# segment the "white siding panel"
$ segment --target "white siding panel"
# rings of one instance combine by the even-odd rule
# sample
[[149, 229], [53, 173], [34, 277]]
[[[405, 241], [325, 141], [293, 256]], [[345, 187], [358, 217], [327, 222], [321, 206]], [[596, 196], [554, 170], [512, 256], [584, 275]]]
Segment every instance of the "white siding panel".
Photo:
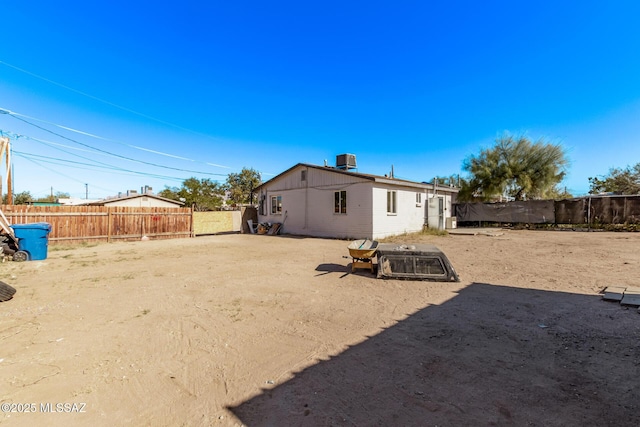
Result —
[[[269, 191], [280, 191], [304, 188], [324, 188], [328, 186], [337, 186], [346, 185], [359, 182], [372, 182], [364, 178], [351, 175], [348, 173], [337, 173], [329, 168], [325, 169], [300, 165], [286, 174], [279, 177], [273, 182], [268, 182]], [[306, 171], [306, 179], [302, 182], [302, 170]]]
[[308, 168], [308, 186], [314, 188], [323, 188], [327, 186], [338, 186], [351, 184], [361, 182], [372, 182], [360, 177], [354, 176], [348, 173], [337, 173], [329, 169], [326, 170], [314, 168]]

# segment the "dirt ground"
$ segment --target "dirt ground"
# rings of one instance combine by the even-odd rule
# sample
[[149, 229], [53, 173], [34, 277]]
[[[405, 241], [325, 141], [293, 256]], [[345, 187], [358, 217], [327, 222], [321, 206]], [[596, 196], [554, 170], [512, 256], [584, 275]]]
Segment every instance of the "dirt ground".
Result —
[[640, 286], [640, 233], [506, 231], [501, 235], [402, 236], [394, 240], [403, 243], [432, 242], [445, 252], [462, 280], [456, 283], [377, 279], [364, 269], [351, 273], [346, 241], [261, 235], [223, 235], [184, 239], [74, 246], [50, 246], [46, 261], [0, 263], [0, 279], [18, 290], [12, 300], [0, 303], [0, 425], [260, 426], [635, 426], [640, 425], [640, 312], [602, 299], [599, 291], [608, 286]]

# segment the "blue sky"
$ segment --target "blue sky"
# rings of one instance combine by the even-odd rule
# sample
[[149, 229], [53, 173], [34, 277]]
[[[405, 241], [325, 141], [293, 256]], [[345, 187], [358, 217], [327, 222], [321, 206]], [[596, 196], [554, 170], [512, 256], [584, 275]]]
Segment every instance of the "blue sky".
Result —
[[0, 108], [16, 114], [0, 114], [0, 129], [12, 138], [15, 192], [28, 191], [37, 198], [61, 191], [80, 197], [99, 198], [150, 185], [156, 192], [192, 176], [224, 181], [228, 173], [247, 167], [257, 169], [266, 180], [299, 162], [334, 164], [336, 154], [355, 153], [359, 172], [383, 175], [393, 169], [396, 177], [425, 182], [436, 176], [460, 174], [464, 159], [491, 145], [503, 131], [540, 138], [565, 146], [570, 164], [563, 185], [576, 196], [587, 193], [589, 176], [606, 175], [610, 169], [640, 163], [640, 2], [387, 1], [260, 2], [126, 1], [94, 2], [64, 1], [2, 2], [3, 41], [0, 45]]

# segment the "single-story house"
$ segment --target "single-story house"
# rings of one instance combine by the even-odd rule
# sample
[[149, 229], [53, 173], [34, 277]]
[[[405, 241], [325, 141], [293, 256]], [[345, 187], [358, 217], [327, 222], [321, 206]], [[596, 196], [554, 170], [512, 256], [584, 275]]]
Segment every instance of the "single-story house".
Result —
[[178, 208], [184, 206], [183, 202], [165, 198], [149, 193], [138, 194], [140, 193], [131, 193], [123, 197], [110, 198], [91, 203], [89, 205], [97, 206], [118, 207], [159, 207]]
[[253, 193], [258, 196], [258, 222], [283, 223], [283, 233], [309, 236], [353, 239], [362, 238], [376, 239], [399, 234], [422, 231], [424, 226], [441, 229], [451, 222], [452, 207], [459, 189], [430, 183], [418, 182], [361, 173], [344, 168], [299, 163], [257, 187]]
[[58, 198], [57, 202], [61, 205], [68, 206], [89, 205], [89, 204], [98, 202], [102, 199], [89, 199], [69, 197], [70, 198]]

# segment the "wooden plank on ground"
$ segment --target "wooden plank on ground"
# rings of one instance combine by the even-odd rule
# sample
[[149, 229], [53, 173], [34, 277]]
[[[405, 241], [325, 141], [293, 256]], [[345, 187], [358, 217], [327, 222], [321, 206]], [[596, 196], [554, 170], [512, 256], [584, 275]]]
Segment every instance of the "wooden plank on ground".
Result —
[[604, 300], [613, 301], [621, 301], [623, 297], [626, 287], [612, 286], [610, 286], [605, 289], [603, 297]]

